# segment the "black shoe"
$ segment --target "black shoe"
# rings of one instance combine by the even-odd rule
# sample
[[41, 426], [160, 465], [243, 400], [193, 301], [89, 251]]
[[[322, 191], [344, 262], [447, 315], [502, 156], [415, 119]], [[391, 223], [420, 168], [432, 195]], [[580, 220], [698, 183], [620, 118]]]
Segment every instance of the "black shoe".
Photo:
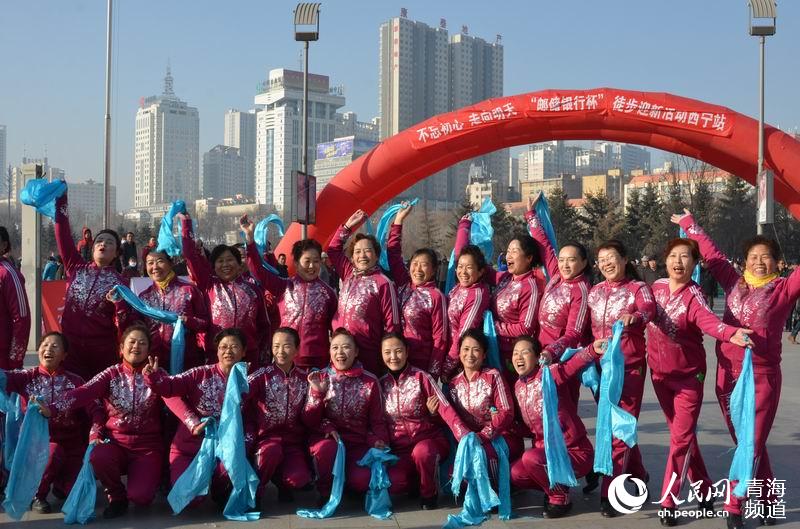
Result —
[[677, 519], [675, 515], [675, 508], [662, 508], [664, 512], [663, 515], [659, 515], [661, 525], [667, 527], [672, 527], [677, 525]]
[[281, 503], [290, 503], [295, 501], [295, 497], [292, 489], [287, 487], [278, 487], [278, 501]]
[[600, 511], [602, 516], [606, 518], [612, 518], [618, 516], [619, 513], [613, 508], [607, 498], [601, 498], [600, 502], [601, 506], [601, 510]]
[[48, 514], [52, 512], [51, 506], [45, 499], [35, 498], [34, 499], [31, 505], [31, 510], [37, 513], [42, 514]]
[[728, 529], [744, 529], [745, 525], [744, 524], [743, 518], [741, 514], [728, 513], [726, 520], [727, 526]]
[[438, 509], [438, 497], [434, 496], [429, 498], [420, 498], [420, 506], [422, 510], [434, 510]]
[[546, 508], [544, 509], [543, 514], [544, 517], [550, 519], [559, 518], [564, 516], [570, 512], [573, 504], [569, 503], [564, 505], [550, 504], [548, 503]]
[[103, 519], [109, 519], [118, 518], [126, 513], [128, 508], [128, 500], [115, 500], [108, 505], [103, 512]]
[[596, 490], [599, 485], [600, 478], [601, 474], [591, 471], [585, 476], [586, 486], [582, 490], [583, 494], [588, 494]]
[[54, 485], [52, 489], [52, 493], [57, 499], [61, 500], [65, 500], [67, 498], [67, 494], [61, 489], [55, 486]]
[[714, 518], [714, 499], [712, 498], [706, 501], [702, 501], [698, 502], [698, 510], [702, 511], [702, 518]]
[[316, 502], [315, 504], [317, 509], [321, 509], [327, 504], [329, 497], [318, 493], [317, 495]]

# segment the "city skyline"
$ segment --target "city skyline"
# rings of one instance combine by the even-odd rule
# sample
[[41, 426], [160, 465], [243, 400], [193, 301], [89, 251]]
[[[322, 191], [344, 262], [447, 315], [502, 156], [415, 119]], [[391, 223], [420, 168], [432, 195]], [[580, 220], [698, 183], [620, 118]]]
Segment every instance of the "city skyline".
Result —
[[[508, 3], [503, 11], [479, 4], [403, 2], [396, 5], [323, 3], [321, 40], [311, 45], [310, 70], [345, 86], [346, 104], [341, 111], [354, 111], [365, 121], [378, 114], [378, 29], [381, 23], [400, 14], [400, 7], [408, 7], [408, 17], [435, 26], [445, 17], [452, 35], [465, 24], [470, 34], [489, 40], [496, 34], [502, 34], [505, 56], [504, 93], [511, 94], [550, 88], [578, 88], [605, 86], [668, 92], [724, 105], [752, 116], [757, 113], [757, 41], [746, 34], [747, 6], [743, 0], [740, 6], [719, 0], [702, 4], [677, 0], [668, 7], [638, 6], [634, 13], [621, 0], [603, 3], [561, 2], [558, 7], [542, 4]], [[278, 2], [269, 9], [254, 2], [238, 2], [226, 7], [225, 18], [241, 24], [234, 29], [218, 27], [219, 16], [208, 17], [207, 2], [168, 4], [145, 43], [136, 40], [135, 29], [149, 10], [145, 1], [140, 7], [116, 6], [115, 63], [112, 115], [112, 183], [118, 187], [121, 208], [132, 206], [134, 122], [139, 97], [156, 92], [168, 60], [172, 63], [176, 94], [200, 111], [200, 153], [223, 142], [223, 116], [228, 108], [250, 109], [257, 85], [272, 68], [298, 69], [300, 45], [292, 39], [291, 13], [296, 2]], [[60, 39], [31, 41], [19, 24], [0, 35], [7, 80], [0, 84], [0, 100], [16, 102], [0, 109], [0, 123], [8, 127], [7, 163], [16, 164], [23, 157], [47, 156], [74, 181], [102, 180], [102, 104], [105, 24], [105, 6], [15, 3], [3, 7], [10, 19], [36, 20], [42, 34], [58, 34]], [[779, 6], [778, 33], [767, 40], [767, 122], [792, 131], [800, 122], [800, 110], [794, 99], [798, 74], [792, 44], [800, 24], [800, 5], [787, 3]], [[204, 36], [212, 27], [223, 36], [234, 35], [240, 39], [209, 47]], [[183, 28], [171, 32], [168, 21], [176, 12], [185, 17]], [[56, 91], [51, 83], [30, 82], [40, 70], [44, 79], [63, 79]], [[531, 17], [513, 15], [520, 10]]]

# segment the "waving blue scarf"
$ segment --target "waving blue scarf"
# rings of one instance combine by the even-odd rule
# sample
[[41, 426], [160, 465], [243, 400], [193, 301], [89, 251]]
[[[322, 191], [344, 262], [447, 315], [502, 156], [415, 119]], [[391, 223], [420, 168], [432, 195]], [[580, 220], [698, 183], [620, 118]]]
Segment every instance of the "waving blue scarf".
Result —
[[[701, 268], [700, 264], [696, 264], [692, 274], [692, 280], [696, 283], [700, 284], [701, 274]], [[683, 228], [679, 228], [679, 237], [684, 238], [688, 238]]]
[[180, 255], [182, 251], [181, 235], [175, 236], [173, 230], [174, 217], [179, 213], [186, 214], [187, 210], [184, 201], [180, 200], [176, 200], [172, 204], [168, 213], [162, 219], [157, 240], [157, 252], [163, 252], [172, 257]]
[[116, 293], [120, 295], [124, 301], [136, 311], [152, 319], [161, 323], [172, 324], [174, 327], [171, 343], [170, 362], [169, 370], [171, 375], [176, 375], [183, 372], [185, 344], [185, 330], [183, 322], [176, 313], [152, 307], [146, 304], [127, 287], [120, 285], [114, 287]]
[[344, 486], [345, 476], [345, 447], [341, 439], [337, 443], [337, 450], [332, 471], [333, 479], [331, 494], [327, 503], [320, 510], [303, 509], [297, 510], [296, 514], [301, 517], [307, 518], [322, 519], [332, 516], [341, 501]]
[[95, 447], [95, 444], [89, 444], [85, 452], [81, 469], [70, 493], [62, 507], [62, 511], [64, 515], [64, 524], [71, 524], [79, 523], [83, 525], [94, 519], [95, 515], [96, 491], [96, 480], [90, 460], [91, 453]]
[[[551, 218], [549, 205], [543, 193], [534, 207], [541, 226], [545, 233], [554, 251], [558, 252], [557, 240]], [[549, 276], [546, 267], [543, 267], [545, 275], [549, 281]]]
[[542, 412], [543, 433], [546, 459], [547, 463], [547, 472], [550, 488], [555, 488], [558, 483], [570, 487], [578, 486], [569, 456], [559, 420], [558, 411], [559, 401], [557, 388], [548, 365], [543, 365], [541, 378]]
[[387, 464], [392, 464], [399, 460], [397, 456], [390, 454], [388, 448], [384, 450], [375, 448], [371, 448], [367, 452], [357, 463], [357, 465], [370, 468], [371, 474], [369, 486], [365, 500], [365, 508], [368, 514], [375, 518], [383, 520], [392, 516], [391, 509], [392, 505], [388, 490], [391, 484], [386, 467]]
[[488, 518], [487, 513], [494, 507], [500, 505], [500, 500], [491, 486], [486, 455], [479, 439], [474, 432], [470, 432], [462, 438], [458, 445], [453, 468], [451, 490], [454, 496], [458, 498], [463, 480], [468, 483], [462, 510], [458, 515], [449, 515], [442, 529], [454, 529], [474, 525], [479, 525]]
[[218, 441], [217, 423], [211, 416], [201, 420], [207, 423], [204, 433], [204, 437], [199, 450], [188, 467], [175, 482], [167, 497], [168, 501], [175, 515], [179, 514], [193, 499], [199, 496], [208, 494], [209, 486], [216, 464], [216, 445]]
[[2, 505], [8, 515], [15, 520], [20, 520], [28, 510], [44, 473], [49, 457], [49, 428], [47, 419], [40, 414], [38, 404], [30, 403], [25, 414], [20, 432], [18, 445], [21, 449], [16, 452], [11, 468], [8, 482], [5, 489], [5, 499]]
[[240, 362], [234, 365], [229, 375], [218, 428], [218, 444], [216, 448], [217, 456], [226, 470], [233, 486], [233, 490], [223, 512], [226, 519], [237, 521], [254, 521], [260, 518], [260, 512], [247, 512], [249, 508], [255, 507], [255, 495], [259, 480], [246, 457], [244, 438], [244, 428], [241, 409], [242, 395], [249, 392], [246, 363]]
[[507, 368], [501, 364], [498, 339], [491, 310], [486, 310], [484, 314], [483, 331], [488, 341], [487, 360], [487, 365], [502, 372]]
[[[600, 385], [600, 375], [594, 362], [593, 362], [586, 365], [580, 372], [581, 380], [581, 384], [591, 390], [594, 395], [597, 396]], [[563, 363], [567, 362], [572, 356], [581, 350], [580, 348], [569, 348], [563, 352], [559, 361]]]
[[[15, 393], [7, 396], [4, 392], [0, 392], [0, 412], [5, 414], [3, 453], [3, 457], [4, 465], [7, 471], [11, 471], [14, 456], [24, 416], [22, 412], [22, 408], [20, 396]], [[0, 371], [0, 377], [2, 377], [2, 388], [5, 389], [5, 373]]]
[[285, 228], [282, 220], [277, 214], [271, 214], [259, 222], [256, 226], [254, 232], [254, 241], [258, 250], [259, 255], [263, 267], [271, 273], [275, 275], [280, 275], [279, 271], [267, 262], [265, 258], [268, 246], [268, 233], [270, 224], [274, 224], [280, 237], [284, 237]]
[[[380, 219], [376, 231], [375, 236], [382, 249], [379, 260], [381, 267], [385, 270], [389, 270], [388, 255], [385, 250], [388, 239], [390, 228], [396, 215], [401, 209], [405, 209], [404, 204], [399, 203], [388, 207]], [[416, 205], [420, 199], [416, 198], [408, 202], [411, 206]]]
[[44, 178], [35, 178], [28, 181], [25, 186], [20, 192], [19, 198], [22, 203], [34, 207], [38, 213], [53, 219], [55, 218], [56, 210], [56, 201], [67, 191], [67, 186], [65, 180], [57, 180], [50, 182]]
[[636, 418], [618, 405], [621, 395], [624, 382], [624, 359], [620, 345], [623, 328], [622, 321], [617, 321], [612, 328], [612, 337], [607, 348], [600, 361], [602, 370], [596, 427], [596, 437], [594, 467], [594, 471], [609, 476], [613, 474], [612, 455], [612, 436], [624, 442], [627, 446], [632, 447], [637, 444]]
[[[471, 214], [470, 244], [478, 246], [484, 254], [487, 262], [491, 262], [493, 253], [493, 229], [491, 221], [491, 217], [496, 213], [496, 208], [488, 197], [482, 205], [480, 210]], [[455, 273], [458, 255], [456, 256], [453, 249], [450, 257], [446, 282], [445, 294], [449, 293], [455, 285], [456, 280]]]
[[730, 416], [736, 436], [737, 443], [729, 473], [729, 481], [739, 481], [733, 491], [734, 495], [741, 498], [746, 496], [749, 482], [753, 478], [755, 450], [755, 388], [751, 348], [747, 347], [744, 354], [742, 368], [730, 397], [729, 406]]

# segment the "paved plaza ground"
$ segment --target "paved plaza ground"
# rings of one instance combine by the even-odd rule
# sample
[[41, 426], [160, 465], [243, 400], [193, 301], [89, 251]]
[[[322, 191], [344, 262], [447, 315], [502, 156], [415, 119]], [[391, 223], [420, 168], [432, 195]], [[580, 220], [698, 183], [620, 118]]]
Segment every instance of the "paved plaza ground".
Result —
[[[403, 497], [394, 497], [394, 517], [384, 521], [375, 520], [364, 513], [363, 506], [354, 500], [345, 498], [335, 517], [324, 520], [307, 520], [294, 515], [295, 508], [313, 506], [314, 492], [298, 493], [296, 505], [277, 504], [275, 490], [270, 488], [264, 497], [262, 519], [253, 526], [281, 529], [309, 528], [318, 529], [376, 527], [399, 528], [439, 528], [448, 515], [460, 512], [450, 496], [440, 496], [440, 509], [433, 511], [420, 511], [416, 501]], [[769, 439], [769, 453], [777, 479], [785, 479], [786, 520], [778, 522], [782, 528], [800, 528], [800, 475], [800, 441], [800, 346], [790, 344], [784, 333], [783, 368], [783, 386], [779, 411]], [[638, 513], [606, 520], [600, 516], [598, 491], [584, 497], [579, 489], [573, 489], [573, 515], [557, 520], [546, 520], [541, 517], [543, 496], [537, 492], [524, 492], [512, 497], [514, 512], [518, 517], [505, 523], [494, 516], [481, 527], [487, 528], [512, 527], [603, 528], [660, 527], [655, 505], [648, 504]], [[159, 496], [153, 506], [145, 509], [132, 508], [126, 516], [114, 521], [96, 520], [90, 525], [107, 528], [227, 528], [244, 527], [243, 523], [226, 521], [209, 499], [203, 506], [173, 517], [164, 498]], [[710, 372], [705, 385], [705, 398], [699, 424], [699, 441], [705, 461], [713, 481], [725, 477], [732, 455], [732, 444], [716, 401], [712, 374], [716, 364], [712, 340], [706, 340], [706, 348]], [[648, 382], [639, 423], [639, 443], [651, 478], [652, 502], [658, 499], [669, 442], [665, 421], [652, 388]], [[0, 513], [0, 526], [30, 529], [49, 529], [62, 526], [62, 514], [38, 515], [29, 512], [21, 522], [15, 522]], [[594, 435], [595, 405], [584, 388], [580, 408], [591, 439]], [[723, 518], [681, 522], [695, 529], [725, 528]], [[98, 516], [106, 505], [104, 497], [98, 497]], [[751, 519], [746, 526], [753, 528], [760, 525]], [[36, 359], [31, 353], [26, 360], [32, 364]], [[53, 508], [61, 507], [54, 499]]]

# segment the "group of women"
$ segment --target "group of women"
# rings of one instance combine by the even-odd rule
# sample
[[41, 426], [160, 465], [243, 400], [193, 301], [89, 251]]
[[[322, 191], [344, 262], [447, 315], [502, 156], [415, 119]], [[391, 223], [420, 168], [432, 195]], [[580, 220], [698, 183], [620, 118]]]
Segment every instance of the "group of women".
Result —
[[[553, 248], [530, 201], [526, 218], [529, 234], [517, 234], [506, 249], [507, 271], [492, 270], [480, 248], [470, 243], [471, 216], [460, 219], [455, 244], [455, 286], [447, 295], [436, 288], [438, 255], [426, 247], [415, 251], [407, 262], [402, 253], [402, 227], [413, 206], [406, 204], [396, 215], [384, 249], [375, 237], [356, 232], [368, 215], [358, 210], [336, 231], [326, 251], [343, 282], [339, 296], [319, 277], [322, 247], [316, 240], [299, 240], [292, 248], [295, 276], [281, 279], [254, 242], [254, 225], [245, 215], [239, 224], [247, 239], [245, 262], [237, 248], [219, 244], [208, 259], [194, 245], [191, 219], [181, 214], [183, 251], [192, 282], [175, 277], [170, 256], [159, 249], [147, 254], [146, 269], [154, 283], [140, 296], [148, 305], [177, 313], [187, 329], [186, 371], [172, 376], [158, 366], [169, 365], [172, 325], [141, 317], [112, 291], [125, 282], [112, 265], [121, 248], [118, 235], [103, 229], [94, 240], [90, 262], [83, 261], [73, 245], [64, 195], [57, 204], [56, 234], [68, 281], [61, 333], [51, 333], [40, 342], [38, 368], [6, 371], [8, 390], [36, 400], [50, 417], [51, 455], [32, 508], [49, 512], [48, 493], [62, 498], [74, 480], [86, 442], [96, 443], [90, 462], [108, 497], [107, 519], [123, 515], [131, 502], [142, 505], [152, 502], [164, 473], [173, 485], [199, 451], [208, 417], [219, 420], [229, 374], [238, 361], [248, 362], [250, 388], [242, 406], [246, 448], [260, 479], [258, 496], [272, 480], [282, 501], [292, 501], [292, 490], [315, 485], [322, 504], [331, 492], [338, 441], [346, 445], [346, 488], [361, 494], [369, 488], [370, 470], [356, 464], [370, 448], [388, 449], [400, 459], [388, 468], [392, 493], [418, 494], [422, 509], [437, 508], [440, 465], [450, 457], [454, 443], [473, 431], [482, 442], [494, 486], [500, 478], [496, 439], [506, 441], [512, 486], [545, 492], [544, 516], [557, 518], [571, 511], [569, 487], [549, 484], [544, 443], [542, 373], [548, 369], [557, 387], [559, 421], [575, 476], [587, 478], [587, 493], [599, 484], [592, 467], [594, 449], [578, 412], [579, 373], [602, 355], [617, 320], [625, 326], [619, 343], [624, 360], [624, 380], [619, 406], [638, 418], [648, 369], [669, 429], [671, 443], [662, 490], [661, 524], [675, 526], [678, 496], [685, 482], [700, 482], [703, 494], [712, 486], [697, 441], [696, 430], [707, 369], [702, 341], [704, 333], [717, 339], [716, 393], [735, 442], [727, 401], [741, 371], [744, 347], [751, 346], [756, 391], [755, 476], [764, 485], [773, 476], [765, 444], [776, 412], [781, 387], [780, 362], [782, 325], [800, 294], [800, 274], [777, 277], [778, 245], [760, 236], [744, 245], [745, 271], [741, 277], [688, 213], [671, 217], [689, 237], [670, 240], [664, 252], [668, 277], [650, 286], [640, 281], [623, 245], [613, 239], [596, 248], [597, 265], [604, 280], [592, 287], [586, 275], [589, 253], [580, 242]], [[613, 439], [613, 472], [601, 480], [600, 511], [606, 518], [618, 515], [608, 500], [609, 482], [624, 473], [647, 482], [649, 477], [638, 448]], [[702, 257], [727, 294], [726, 311], [721, 322], [708, 307], [691, 273]], [[221, 464], [214, 473], [209, 494], [223, 504], [232, 487]], [[488, 366], [489, 341], [484, 332], [485, 312], [491, 312], [501, 365]], [[730, 494], [728, 526], [742, 527], [743, 499]], [[378, 266], [382, 251], [387, 252], [389, 271]], [[0, 351], [14, 343], [3, 333]]]

